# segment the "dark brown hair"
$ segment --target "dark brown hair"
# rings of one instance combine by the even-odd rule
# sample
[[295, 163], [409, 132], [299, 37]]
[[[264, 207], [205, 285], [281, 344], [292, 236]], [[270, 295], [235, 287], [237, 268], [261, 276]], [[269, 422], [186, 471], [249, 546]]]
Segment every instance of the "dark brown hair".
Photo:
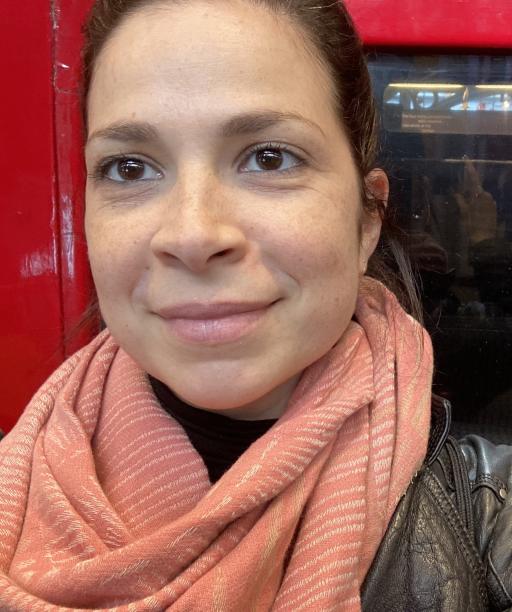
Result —
[[[277, 14], [286, 15], [299, 25], [302, 33], [317, 51], [318, 57], [327, 69], [333, 81], [339, 116], [348, 138], [359, 175], [363, 206], [367, 213], [381, 215], [383, 227], [379, 244], [369, 263], [368, 274], [380, 280], [396, 293], [406, 308], [419, 319], [421, 310], [414, 280], [408, 259], [401, 245], [400, 233], [393, 223], [394, 211], [382, 201], [370, 194], [365, 186], [364, 177], [375, 167], [378, 144], [378, 131], [375, 105], [364, 50], [351, 18], [343, 2], [312, 0], [244, 0], [265, 7]], [[96, 0], [85, 27], [85, 43], [83, 55], [83, 98], [84, 120], [86, 121], [87, 96], [97, 59], [108, 39], [124, 19], [148, 6], [175, 3], [183, 3], [188, 0]]]

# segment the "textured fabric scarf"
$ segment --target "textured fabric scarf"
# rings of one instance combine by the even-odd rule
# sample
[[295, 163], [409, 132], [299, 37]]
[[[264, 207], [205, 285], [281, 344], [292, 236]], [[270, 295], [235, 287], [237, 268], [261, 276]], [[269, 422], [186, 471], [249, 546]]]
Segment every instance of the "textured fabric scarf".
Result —
[[166, 610], [211, 612], [360, 610], [359, 590], [395, 508], [425, 456], [429, 428], [432, 361], [430, 341], [421, 327], [402, 311], [395, 298], [377, 282], [365, 280], [358, 300], [356, 317], [334, 349], [304, 372], [284, 415], [212, 487], [204, 464], [180, 426], [158, 404], [145, 374], [105, 331], [62, 365], [37, 393], [11, 433], [0, 443], [0, 610], [14, 612], [80, 609], [120, 610], [130, 612]]

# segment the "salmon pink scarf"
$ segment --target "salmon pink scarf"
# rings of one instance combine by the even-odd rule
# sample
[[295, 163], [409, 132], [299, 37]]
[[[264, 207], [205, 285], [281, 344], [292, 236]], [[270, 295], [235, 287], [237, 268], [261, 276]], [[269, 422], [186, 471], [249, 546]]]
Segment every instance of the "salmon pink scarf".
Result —
[[205, 466], [180, 425], [160, 407], [145, 374], [106, 331], [64, 363], [39, 390], [11, 433], [0, 443], [0, 609], [5, 612], [29, 612], [85, 609], [133, 612], [170, 610], [212, 612], [361, 610], [359, 590], [397, 503], [424, 459], [429, 429], [432, 364], [431, 346], [426, 332], [401, 309], [393, 295], [375, 281], [365, 280], [357, 303], [356, 318], [333, 349], [304, 372], [283, 416], [212, 486]]

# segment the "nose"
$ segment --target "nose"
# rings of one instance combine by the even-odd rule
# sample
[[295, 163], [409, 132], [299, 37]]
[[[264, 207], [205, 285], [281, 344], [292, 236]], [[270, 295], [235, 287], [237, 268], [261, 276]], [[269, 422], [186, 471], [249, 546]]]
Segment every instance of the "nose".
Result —
[[170, 188], [170, 192], [163, 196], [160, 206], [160, 213], [158, 227], [151, 240], [151, 248], [156, 257], [167, 265], [181, 265], [196, 273], [200, 273], [218, 264], [232, 264], [242, 259], [248, 250], [247, 239], [233, 208], [228, 192], [214, 176], [207, 177], [202, 173], [194, 173], [194, 176], [180, 179]]

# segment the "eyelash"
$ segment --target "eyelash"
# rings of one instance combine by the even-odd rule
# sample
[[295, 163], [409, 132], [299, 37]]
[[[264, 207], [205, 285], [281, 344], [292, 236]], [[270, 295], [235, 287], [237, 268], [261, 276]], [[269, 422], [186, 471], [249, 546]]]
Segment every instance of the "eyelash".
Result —
[[[136, 160], [150, 165], [154, 168], [155, 164], [135, 154], [118, 154], [107, 157], [101, 160], [96, 164], [91, 173], [87, 175], [88, 178], [95, 181], [107, 181], [118, 184], [123, 184], [124, 182], [115, 181], [108, 179], [106, 175], [112, 165], [123, 161], [132, 160]], [[131, 181], [125, 181], [128, 183]]]
[[[293, 151], [285, 144], [270, 141], [265, 143], [260, 143], [251, 147], [243, 155], [243, 160], [238, 164], [239, 168], [242, 164], [247, 163], [251, 156], [260, 152], [268, 150], [274, 150], [290, 154], [297, 159], [298, 163], [291, 168], [283, 170], [268, 170], [261, 173], [274, 175], [277, 174], [281, 175], [293, 173], [306, 164], [305, 158]], [[135, 154], [119, 154], [107, 157], [100, 161], [95, 167], [92, 172], [88, 174], [88, 178], [98, 182], [103, 181], [109, 181], [121, 185], [125, 185], [135, 181], [115, 181], [106, 177], [107, 173], [113, 164], [128, 160], [137, 160], [150, 165], [155, 168], [156, 164], [145, 159]], [[251, 173], [251, 171], [246, 172]]]
[[274, 150], [290, 154], [298, 160], [298, 163], [290, 169], [270, 171], [263, 172], [266, 174], [277, 174], [281, 175], [295, 172], [300, 167], [306, 164], [305, 158], [283, 143], [273, 142], [270, 141], [265, 143], [260, 143], [250, 148], [244, 153], [242, 161], [239, 166], [248, 161], [251, 156], [260, 152], [267, 150]]

